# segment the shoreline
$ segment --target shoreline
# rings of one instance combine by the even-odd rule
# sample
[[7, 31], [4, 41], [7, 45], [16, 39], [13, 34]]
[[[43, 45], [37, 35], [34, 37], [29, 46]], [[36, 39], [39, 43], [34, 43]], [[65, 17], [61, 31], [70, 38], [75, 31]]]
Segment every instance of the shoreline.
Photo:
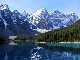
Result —
[[[69, 43], [80, 44], [80, 42], [57, 42], [59, 43], [66, 44], [64, 43]], [[43, 44], [48, 43], [46, 42], [34, 42], [38, 44], [38, 43]], [[54, 44], [55, 42], [51, 43], [49, 44]]]
[[61, 43], [69, 43], [80, 44], [80, 42], [58, 42]]
[[35, 43], [39, 44], [37, 43], [45, 44], [47, 42], [35, 42]]

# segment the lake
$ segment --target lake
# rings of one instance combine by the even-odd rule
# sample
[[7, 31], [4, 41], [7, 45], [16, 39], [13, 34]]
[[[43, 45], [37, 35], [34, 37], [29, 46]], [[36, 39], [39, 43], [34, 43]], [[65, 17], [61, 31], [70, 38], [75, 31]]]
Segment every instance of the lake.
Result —
[[59, 43], [51, 44], [47, 43], [48, 46], [60, 46], [65, 47], [76, 48], [80, 48], [80, 44], [72, 43]]
[[[80, 60], [80, 54], [76, 54], [71, 52], [67, 52], [67, 51], [58, 51], [58, 50], [56, 50], [56, 47], [54, 47], [55, 48], [55, 50], [54, 49], [52, 50], [51, 49], [46, 49], [46, 48], [42, 47], [39, 45], [38, 44], [28, 44], [27, 46], [16, 46], [16, 45], [13, 45], [11, 46], [9, 45], [9, 46], [0, 46], [0, 60]], [[51, 45], [49, 46], [53, 46], [54, 44]], [[60, 47], [58, 49], [60, 49]], [[57, 45], [57, 44], [56, 44]], [[56, 51], [55, 50], [56, 50]]]

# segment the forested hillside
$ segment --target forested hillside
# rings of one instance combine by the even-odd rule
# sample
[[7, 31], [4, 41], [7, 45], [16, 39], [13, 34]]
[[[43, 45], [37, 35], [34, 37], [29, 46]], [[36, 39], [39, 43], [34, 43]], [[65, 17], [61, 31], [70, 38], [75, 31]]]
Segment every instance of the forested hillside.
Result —
[[74, 41], [79, 41], [80, 39], [80, 21], [79, 19], [76, 23], [68, 27], [64, 28], [57, 29], [43, 34], [38, 35], [37, 37], [37, 41], [41, 41], [50, 42], [56, 42], [69, 41], [73, 42]]
[[[80, 41], [80, 20], [79, 20], [75, 23], [74, 24], [68, 27], [65, 28], [56, 29], [52, 31], [50, 31], [46, 33], [40, 34], [40, 35], [35, 35], [35, 36], [26, 36], [25, 35], [23, 36], [23, 35], [20, 35], [16, 39], [24, 39], [25, 40], [25, 39], [33, 39], [39, 42], [67, 42], [70, 41], [70, 42], [73, 42], [73, 41]], [[25, 36], [25, 38], [24, 37]]]

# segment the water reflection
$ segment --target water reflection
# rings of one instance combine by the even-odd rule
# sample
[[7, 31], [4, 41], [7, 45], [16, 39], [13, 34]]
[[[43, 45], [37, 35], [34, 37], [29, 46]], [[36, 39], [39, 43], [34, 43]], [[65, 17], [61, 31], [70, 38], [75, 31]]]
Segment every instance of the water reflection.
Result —
[[0, 60], [79, 60], [80, 58], [79, 59], [80, 55], [78, 54], [74, 54], [70, 52], [63, 51], [63, 52], [56, 51], [44, 49], [44, 48], [39, 46], [36, 44], [31, 44], [33, 45], [21, 46], [0, 46]]

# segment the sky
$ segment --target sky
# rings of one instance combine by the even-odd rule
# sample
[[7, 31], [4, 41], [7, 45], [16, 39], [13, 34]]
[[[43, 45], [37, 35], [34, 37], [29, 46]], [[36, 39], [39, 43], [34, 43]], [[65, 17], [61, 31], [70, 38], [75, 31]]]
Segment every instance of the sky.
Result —
[[16, 10], [18, 10], [20, 13], [24, 10], [29, 13], [32, 13], [38, 10], [38, 9], [45, 8], [46, 8], [49, 13], [51, 13], [56, 9], [64, 13], [68, 14], [72, 12], [76, 13], [80, 18], [80, 0], [0, 0], [0, 4], [8, 4], [9, 8], [11, 11]]

